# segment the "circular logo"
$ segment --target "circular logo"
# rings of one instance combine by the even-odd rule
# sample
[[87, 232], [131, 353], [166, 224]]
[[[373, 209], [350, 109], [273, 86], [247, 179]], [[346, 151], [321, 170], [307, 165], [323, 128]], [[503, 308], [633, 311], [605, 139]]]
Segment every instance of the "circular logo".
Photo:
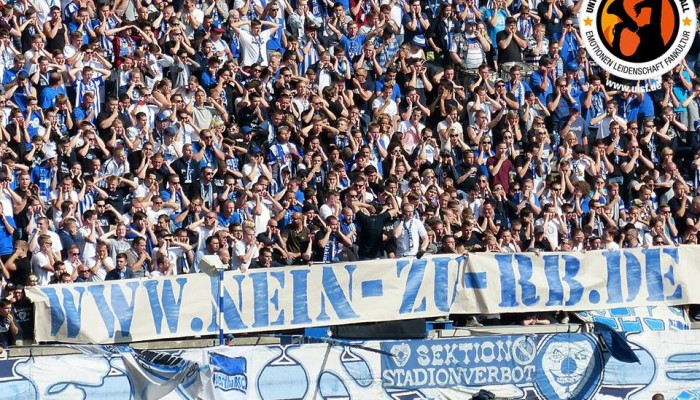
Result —
[[683, 60], [694, 40], [697, 20], [693, 2], [688, 0], [586, 0], [579, 14], [579, 21], [582, 38], [591, 57], [603, 68], [618, 77], [633, 80], [641, 80], [655, 78], [669, 71]]
[[603, 357], [602, 350], [595, 337], [584, 334], [568, 334], [566, 335], [552, 335], [540, 342], [537, 357], [534, 364], [538, 373], [535, 379], [535, 388], [540, 398], [549, 399], [593, 399], [598, 392], [603, 380]]
[[523, 366], [527, 365], [531, 365], [537, 355], [537, 347], [535, 341], [531, 336], [518, 336], [514, 341], [512, 347], [512, 352], [513, 360], [518, 364]]

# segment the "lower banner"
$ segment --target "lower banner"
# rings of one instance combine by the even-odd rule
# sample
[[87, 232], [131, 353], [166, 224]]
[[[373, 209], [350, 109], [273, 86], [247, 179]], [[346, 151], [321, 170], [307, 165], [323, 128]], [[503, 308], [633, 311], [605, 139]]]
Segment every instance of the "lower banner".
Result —
[[[149, 399], [157, 395], [164, 399], [248, 399], [253, 400], [304, 399], [466, 399], [481, 389], [490, 390], [499, 397], [513, 399], [650, 399], [654, 393], [663, 393], [667, 400], [700, 399], [700, 331], [684, 331], [627, 333], [626, 338], [640, 363], [625, 363], [612, 358], [595, 334], [513, 335], [451, 339], [367, 342], [350, 345], [315, 344], [280, 346], [221, 347], [175, 351], [159, 355], [155, 351], [148, 355], [148, 363], [159, 357], [184, 368], [171, 375], [172, 382], [158, 378], [157, 387], [145, 393], [144, 382], [153, 380], [154, 371], [147, 368], [129, 368], [126, 357], [131, 351], [87, 351], [91, 354], [37, 357], [0, 361], [0, 391], [4, 398], [31, 399], [63, 398], [72, 400], [102, 398]], [[157, 362], [159, 371], [164, 363]]]
[[[700, 264], [691, 261], [700, 259], [700, 246], [674, 247], [569, 253], [471, 254], [466, 258], [460, 255], [439, 255], [421, 258], [381, 260], [342, 264], [305, 266], [251, 270], [244, 274], [232, 271], [225, 272], [223, 282], [223, 330], [227, 333], [243, 333], [436, 317], [455, 314], [516, 313], [565, 310], [578, 311], [642, 307], [664, 307], [700, 303], [700, 295], [686, 286], [700, 278]], [[213, 335], [217, 334], [219, 279], [201, 273], [182, 276], [37, 287], [28, 288], [26, 292], [35, 305], [35, 339], [40, 342], [108, 344], [160, 339]]]

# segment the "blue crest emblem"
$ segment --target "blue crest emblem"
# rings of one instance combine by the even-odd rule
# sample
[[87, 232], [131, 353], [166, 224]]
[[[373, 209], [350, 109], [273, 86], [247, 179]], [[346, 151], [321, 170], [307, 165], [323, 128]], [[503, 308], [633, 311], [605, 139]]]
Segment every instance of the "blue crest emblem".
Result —
[[212, 380], [215, 387], [224, 391], [235, 390], [243, 393], [247, 393], [247, 379], [246, 375], [247, 365], [245, 357], [229, 357], [213, 352], [209, 354], [210, 358], [210, 363], [213, 371]]

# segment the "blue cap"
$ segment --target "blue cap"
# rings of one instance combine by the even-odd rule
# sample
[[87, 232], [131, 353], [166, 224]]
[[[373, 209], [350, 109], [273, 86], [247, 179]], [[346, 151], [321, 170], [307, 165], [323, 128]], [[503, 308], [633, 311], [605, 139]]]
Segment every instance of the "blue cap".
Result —
[[213, 31], [221, 33], [225, 32], [225, 30], [220, 22], [217, 21], [212, 23], [210, 30]]
[[262, 150], [258, 147], [256, 146], [252, 148], [250, 152], [251, 155], [261, 154], [262, 152]]
[[253, 132], [253, 128], [250, 126], [244, 126], [241, 128], [241, 132], [244, 134], [247, 134]]
[[157, 122], [162, 122], [168, 120], [168, 117], [163, 113], [158, 113], [157, 115], [156, 113], [155, 120]]

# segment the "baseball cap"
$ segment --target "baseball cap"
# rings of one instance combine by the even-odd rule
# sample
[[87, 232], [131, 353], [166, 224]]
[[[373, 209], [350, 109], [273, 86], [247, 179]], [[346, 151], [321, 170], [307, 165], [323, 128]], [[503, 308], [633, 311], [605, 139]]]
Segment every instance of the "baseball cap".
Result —
[[545, 231], [543, 226], [539, 225], [535, 227], [534, 232], [535, 233], [544, 233]]
[[253, 132], [253, 128], [250, 126], [244, 126], [241, 128], [241, 132], [244, 134], [248, 134]]
[[175, 136], [177, 133], [177, 128], [174, 127], [174, 126], [170, 126], [164, 130], [164, 134], [166, 135]]
[[261, 154], [262, 152], [262, 151], [259, 147], [255, 146], [257, 147], [253, 147], [250, 152], [251, 155]]
[[16, 75], [18, 79], [28, 79], [29, 76], [27, 72], [23, 70], [19, 71]]
[[419, 47], [425, 47], [426, 45], [426, 40], [424, 36], [422, 35], [416, 35], [411, 41], [411, 43]]
[[158, 122], [162, 122], [168, 120], [168, 117], [163, 113], [158, 113], [155, 117], [155, 121]]
[[218, 33], [222, 33], [226, 31], [225, 30], [220, 22], [216, 21], [218, 22], [213, 22], [211, 26], [210, 31]]

